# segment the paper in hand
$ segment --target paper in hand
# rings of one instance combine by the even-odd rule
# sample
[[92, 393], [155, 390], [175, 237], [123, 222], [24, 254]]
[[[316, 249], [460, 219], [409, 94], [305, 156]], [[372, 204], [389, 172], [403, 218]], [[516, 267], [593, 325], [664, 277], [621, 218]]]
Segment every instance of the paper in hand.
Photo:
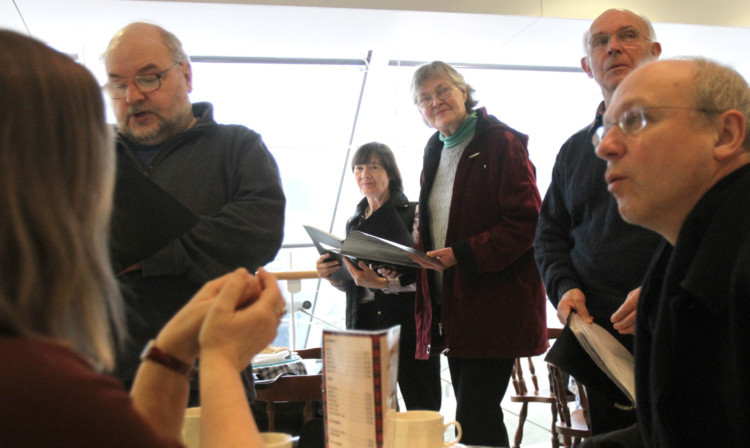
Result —
[[602, 327], [596, 324], [587, 324], [574, 312], [568, 316], [568, 323], [559, 336], [545, 357], [545, 361], [557, 366], [574, 377], [586, 386], [587, 392], [612, 405], [635, 406], [634, 360], [632, 355], [615, 337]]

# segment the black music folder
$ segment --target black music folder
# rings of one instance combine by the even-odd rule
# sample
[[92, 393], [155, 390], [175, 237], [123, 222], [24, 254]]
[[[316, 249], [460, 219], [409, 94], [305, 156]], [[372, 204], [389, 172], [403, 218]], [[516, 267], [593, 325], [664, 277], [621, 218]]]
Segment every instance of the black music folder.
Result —
[[198, 223], [199, 218], [180, 202], [141, 173], [129, 162], [118, 159], [117, 166], [110, 240], [110, 251], [113, 268], [116, 273], [138, 262], [146, 259], [160, 250]]

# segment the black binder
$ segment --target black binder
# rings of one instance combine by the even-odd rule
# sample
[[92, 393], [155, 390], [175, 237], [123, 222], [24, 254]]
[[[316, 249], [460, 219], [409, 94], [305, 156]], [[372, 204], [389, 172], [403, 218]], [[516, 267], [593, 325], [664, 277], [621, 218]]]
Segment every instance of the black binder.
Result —
[[140, 261], [147, 259], [197, 224], [200, 218], [167, 192], [141, 173], [129, 162], [118, 159], [117, 166], [110, 240], [110, 251], [113, 268], [116, 273]]

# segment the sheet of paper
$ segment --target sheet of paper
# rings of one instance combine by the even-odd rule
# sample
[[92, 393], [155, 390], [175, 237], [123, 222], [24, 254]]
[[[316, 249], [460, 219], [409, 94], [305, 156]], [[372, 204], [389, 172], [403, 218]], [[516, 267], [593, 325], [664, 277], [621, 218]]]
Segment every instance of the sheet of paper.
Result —
[[571, 329], [582, 346], [600, 368], [611, 378], [633, 403], [635, 402], [634, 357], [625, 347], [606, 330], [595, 323], [587, 324], [575, 313], [571, 313], [569, 317]]

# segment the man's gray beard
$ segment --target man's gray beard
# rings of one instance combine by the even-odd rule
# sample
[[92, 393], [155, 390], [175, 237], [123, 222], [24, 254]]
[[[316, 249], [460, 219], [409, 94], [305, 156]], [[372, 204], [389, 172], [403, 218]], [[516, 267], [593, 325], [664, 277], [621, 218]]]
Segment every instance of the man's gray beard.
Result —
[[159, 124], [156, 129], [147, 134], [142, 134], [138, 135], [134, 134], [130, 127], [120, 130], [121, 134], [129, 140], [140, 145], [147, 146], [155, 146], [160, 144], [188, 129], [192, 117], [189, 117], [185, 120], [169, 122], [164, 120], [162, 117], [158, 116]]

